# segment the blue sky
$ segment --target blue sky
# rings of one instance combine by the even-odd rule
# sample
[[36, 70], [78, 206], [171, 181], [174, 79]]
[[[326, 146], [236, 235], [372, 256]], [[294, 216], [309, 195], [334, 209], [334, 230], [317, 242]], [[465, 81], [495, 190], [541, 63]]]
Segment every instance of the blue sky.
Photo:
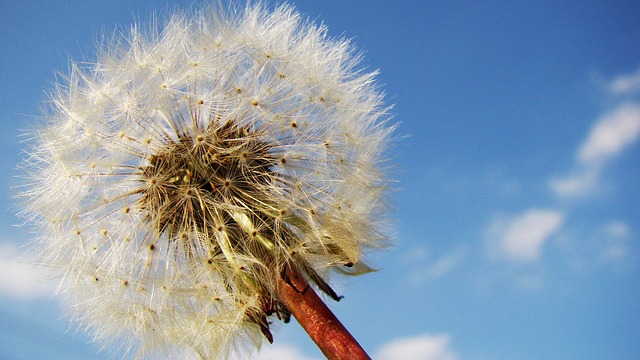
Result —
[[[400, 123], [393, 149], [395, 188], [391, 195], [396, 247], [369, 257], [381, 272], [341, 281], [337, 288], [346, 299], [330, 306], [375, 359], [635, 359], [640, 353], [640, 149], [640, 4], [632, 1], [533, 2], [473, 1], [333, 1], [292, 1], [300, 12], [329, 26], [331, 35], [350, 37], [366, 55], [365, 66], [381, 70], [380, 81]], [[51, 288], [36, 282], [31, 267], [15, 260], [30, 236], [18, 223], [12, 187], [19, 184], [20, 130], [29, 128], [40, 115], [40, 105], [55, 79], [55, 70], [67, 71], [69, 58], [92, 60], [94, 40], [151, 13], [198, 2], [134, 1], [73, 1], [57, 2], [4, 0], [0, 5], [0, 155], [0, 354], [1, 359], [105, 359], [110, 357], [64, 320], [57, 301], [50, 296]], [[274, 346], [265, 346], [264, 359], [322, 359], [321, 353], [294, 322], [276, 330]]]

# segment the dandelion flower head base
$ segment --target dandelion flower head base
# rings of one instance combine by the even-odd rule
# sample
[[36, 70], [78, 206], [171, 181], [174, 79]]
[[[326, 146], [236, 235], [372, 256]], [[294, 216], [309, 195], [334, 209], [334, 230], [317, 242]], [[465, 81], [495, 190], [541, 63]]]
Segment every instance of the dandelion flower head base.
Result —
[[187, 357], [216, 358], [248, 343], [259, 345], [264, 336], [271, 342], [270, 320], [273, 315], [288, 322], [289, 310], [280, 297], [284, 270], [293, 268], [330, 297], [340, 299], [327, 282], [333, 272], [356, 275], [370, 270], [361, 260], [364, 250], [385, 245], [383, 194], [386, 184], [381, 160], [391, 128], [372, 74], [356, 69], [359, 60], [347, 41], [327, 37], [326, 29], [306, 22], [286, 4], [270, 11], [261, 5], [250, 5], [244, 11], [210, 8], [195, 14], [176, 14], [161, 28], [142, 33], [135, 27], [127, 37], [102, 45], [95, 63], [81, 67], [75, 64], [65, 83], [56, 85], [46, 123], [35, 132], [24, 165], [30, 184], [21, 195], [25, 204], [24, 217], [37, 228], [41, 264], [57, 269], [72, 317], [92, 331], [98, 340], [120, 342], [124, 351], [137, 351], [140, 355], [161, 354]]
[[[157, 231], [157, 237], [152, 237], [149, 248], [155, 250], [155, 242], [166, 239], [179, 251], [183, 251], [182, 257], [190, 259], [207, 258], [208, 265], [229, 267], [229, 271], [241, 273], [244, 280], [239, 283], [227, 283], [229, 289], [260, 298], [262, 312], [247, 309], [246, 320], [257, 324], [267, 339], [272, 343], [273, 339], [266, 317], [275, 313], [287, 323], [290, 316], [286, 307], [274, 299], [272, 279], [278, 279], [268, 272], [280, 267], [275, 263], [302, 262], [293, 249], [300, 245], [295, 233], [287, 228], [286, 210], [278, 210], [270, 190], [274, 185], [285, 189], [288, 185], [272, 169], [278, 160], [269, 152], [271, 146], [260, 141], [260, 137], [248, 128], [238, 128], [232, 121], [220, 126], [215, 119], [209, 119], [207, 129], [196, 128], [196, 134], [186, 133], [176, 134], [178, 142], [168, 139], [158, 152], [149, 157], [148, 165], [140, 168], [142, 186], [136, 193], [140, 192], [139, 208]], [[337, 296], [327, 283], [311, 268], [302, 266], [310, 278], [336, 300]], [[279, 246], [287, 249], [288, 258], [276, 259], [279, 254], [273, 239], [279, 240]], [[251, 262], [241, 261], [238, 257], [255, 260]]]

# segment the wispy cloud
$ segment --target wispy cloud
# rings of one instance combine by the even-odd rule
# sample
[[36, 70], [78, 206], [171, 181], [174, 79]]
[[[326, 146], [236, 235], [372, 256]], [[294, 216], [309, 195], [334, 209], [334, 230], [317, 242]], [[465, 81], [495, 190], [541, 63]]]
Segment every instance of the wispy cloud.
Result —
[[41, 276], [35, 267], [25, 262], [24, 259], [20, 259], [21, 253], [17, 246], [11, 243], [0, 243], [0, 296], [8, 297], [16, 299], [26, 299], [42, 297], [50, 297], [53, 293], [53, 287], [51, 283], [47, 283], [41, 280]]
[[619, 106], [613, 111], [607, 114], [600, 119], [591, 130], [590, 134], [579, 150], [578, 155], [579, 161], [588, 165], [608, 160], [622, 151], [624, 148], [638, 140], [640, 133], [640, 105], [632, 103], [626, 103]]
[[608, 265], [623, 266], [630, 260], [630, 247], [628, 243], [631, 236], [631, 230], [628, 224], [619, 220], [611, 222], [605, 226], [603, 233], [604, 233], [604, 248], [599, 252], [601, 262]]
[[[466, 247], [462, 246], [459, 246], [451, 252], [431, 262], [427, 260], [425, 255], [421, 256], [420, 263], [421, 267], [414, 270], [411, 274], [409, 279], [412, 283], [419, 284], [423, 283], [427, 281], [439, 279], [452, 271], [457, 266], [462, 263], [468, 252]], [[417, 250], [413, 253], [415, 254], [419, 253], [422, 254], [424, 253]], [[410, 258], [413, 255], [409, 255]]]
[[613, 271], [617, 273], [627, 273], [638, 270], [638, 250], [634, 243], [637, 237], [634, 233], [631, 224], [621, 218], [602, 222], [593, 221], [580, 228], [572, 229], [564, 233], [558, 244], [559, 248], [569, 261], [573, 271], [584, 274], [589, 274], [595, 271]]
[[630, 74], [621, 75], [617, 77], [610, 83], [609, 90], [614, 94], [619, 95], [632, 93], [640, 89], [640, 67], [636, 71]]
[[446, 255], [439, 259], [429, 267], [427, 273], [429, 277], [434, 278], [439, 278], [450, 272], [454, 267], [461, 263], [465, 256], [466, 252], [464, 247], [459, 247], [451, 253]]
[[449, 335], [444, 334], [436, 335], [424, 334], [418, 336], [394, 340], [386, 344], [378, 351], [374, 357], [377, 360], [394, 360], [398, 359], [409, 360], [455, 360], [459, 358], [451, 348], [451, 340]]
[[549, 186], [554, 194], [561, 197], [580, 196], [588, 194], [597, 186], [600, 176], [600, 167], [590, 167], [588, 168], [581, 168], [566, 176], [562, 177], [554, 177], [549, 182]]
[[551, 236], [556, 233], [563, 223], [565, 218], [564, 214], [558, 211], [534, 209], [519, 215], [511, 217], [506, 220], [502, 218], [494, 220], [489, 231], [489, 251], [493, 256], [515, 262], [533, 262], [539, 259], [544, 245]]
[[589, 134], [578, 150], [576, 157], [576, 171], [564, 177], [551, 179], [549, 183], [551, 189], [557, 196], [569, 196], [586, 195], [597, 186], [603, 166], [633, 143], [637, 142], [640, 137], [640, 105], [633, 103], [625, 103], [620, 105], [615, 109], [601, 117], [592, 128]]
[[619, 220], [616, 220], [609, 222], [605, 229], [605, 233], [611, 237], [620, 238], [627, 238], [631, 235], [631, 230], [629, 226], [623, 221]]

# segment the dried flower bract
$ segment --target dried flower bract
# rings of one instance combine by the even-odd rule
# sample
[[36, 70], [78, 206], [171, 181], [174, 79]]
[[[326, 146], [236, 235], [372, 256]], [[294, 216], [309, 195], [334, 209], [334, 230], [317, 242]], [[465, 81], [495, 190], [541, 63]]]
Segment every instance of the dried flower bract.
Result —
[[56, 86], [44, 124], [33, 132], [24, 166], [29, 183], [20, 195], [25, 203], [23, 214], [39, 233], [35, 246], [42, 261], [59, 279], [72, 316], [102, 341], [116, 343], [140, 356], [223, 358], [247, 344], [259, 345], [264, 338], [273, 341], [270, 326], [273, 316], [288, 321], [290, 313], [277, 294], [278, 280], [290, 266], [331, 297], [340, 299], [327, 282], [332, 271], [354, 275], [370, 270], [361, 260], [364, 249], [382, 246], [385, 240], [383, 195], [386, 183], [382, 158], [391, 129], [373, 74], [358, 70], [359, 58], [346, 40], [328, 38], [325, 28], [306, 22], [286, 4], [271, 10], [262, 5], [252, 5], [243, 10], [212, 7], [198, 12], [174, 14], [162, 27], [142, 31], [137, 27], [100, 47], [95, 62], [74, 64], [67, 78]]

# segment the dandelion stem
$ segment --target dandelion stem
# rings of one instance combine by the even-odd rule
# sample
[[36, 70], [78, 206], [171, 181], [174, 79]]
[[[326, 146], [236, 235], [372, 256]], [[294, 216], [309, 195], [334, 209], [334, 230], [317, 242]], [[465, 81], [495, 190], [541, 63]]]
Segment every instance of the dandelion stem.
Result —
[[279, 295], [291, 313], [320, 349], [329, 360], [342, 360], [346, 359], [361, 360], [371, 359], [362, 347], [336, 317], [299, 272], [292, 267], [288, 267], [285, 272], [279, 279]]

